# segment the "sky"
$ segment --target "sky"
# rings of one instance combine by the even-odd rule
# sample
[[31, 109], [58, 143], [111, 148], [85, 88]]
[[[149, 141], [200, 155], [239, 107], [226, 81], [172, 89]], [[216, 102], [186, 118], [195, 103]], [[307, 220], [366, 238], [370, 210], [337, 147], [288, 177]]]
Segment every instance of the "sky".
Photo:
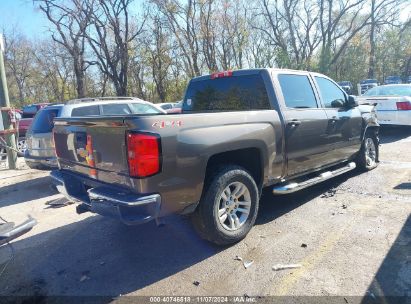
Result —
[[35, 38], [40, 37], [45, 34], [48, 30], [48, 24], [47, 20], [39, 11], [34, 9], [33, 0], [0, 0], [0, 32], [8, 32], [15, 28], [24, 33], [29, 37]]
[[[36, 10], [33, 4], [33, 0], [0, 0], [0, 32], [10, 32], [14, 27], [20, 32], [22, 32], [30, 38], [40, 38], [48, 33], [50, 25], [46, 17], [37, 9]], [[142, 0], [135, 0], [133, 4], [134, 6], [134, 11], [138, 12], [141, 4]]]
[[[50, 26], [47, 19], [39, 10], [34, 8], [33, 0], [0, 0], [0, 32], [8, 32], [15, 28], [20, 32], [22, 32], [30, 38], [40, 38], [47, 35]], [[134, 4], [134, 11], [138, 12], [141, 7], [140, 5], [143, 0], [135, 0]], [[410, 13], [406, 11], [401, 11], [400, 19], [405, 20]]]

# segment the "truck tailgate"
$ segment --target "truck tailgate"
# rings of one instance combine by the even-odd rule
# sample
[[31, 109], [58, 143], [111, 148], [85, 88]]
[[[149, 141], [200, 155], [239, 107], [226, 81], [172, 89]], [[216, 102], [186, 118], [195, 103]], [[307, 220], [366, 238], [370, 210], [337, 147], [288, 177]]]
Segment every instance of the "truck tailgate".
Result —
[[98, 117], [100, 118], [80, 119], [73, 118], [67, 119], [57, 119], [53, 130], [56, 152], [61, 168], [83, 174], [91, 178], [113, 184], [130, 185], [130, 179], [128, 176], [128, 165], [126, 155], [125, 134], [127, 127], [122, 118], [110, 117]]

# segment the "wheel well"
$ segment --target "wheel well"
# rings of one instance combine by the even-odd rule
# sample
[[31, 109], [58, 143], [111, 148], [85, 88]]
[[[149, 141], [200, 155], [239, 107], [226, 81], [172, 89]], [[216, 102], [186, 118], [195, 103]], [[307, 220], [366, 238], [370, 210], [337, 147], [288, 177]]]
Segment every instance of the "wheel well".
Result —
[[263, 169], [260, 151], [256, 148], [245, 148], [247, 149], [242, 149], [225, 152], [213, 155], [209, 159], [207, 163], [206, 174], [205, 179], [207, 182], [210, 175], [211, 177], [214, 169], [222, 165], [234, 164], [240, 166], [244, 168], [251, 174], [255, 181], [258, 187], [261, 188], [263, 181]]
[[366, 127], [365, 130], [363, 134], [363, 139], [365, 135], [365, 134], [369, 132], [373, 133], [377, 136], [378, 136], [379, 128], [381, 127], [377, 126], [368, 126], [370, 127]]

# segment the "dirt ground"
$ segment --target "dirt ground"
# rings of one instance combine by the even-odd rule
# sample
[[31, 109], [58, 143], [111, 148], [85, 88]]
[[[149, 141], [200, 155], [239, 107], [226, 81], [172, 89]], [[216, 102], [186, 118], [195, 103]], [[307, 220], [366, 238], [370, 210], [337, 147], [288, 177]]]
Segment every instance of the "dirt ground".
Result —
[[[128, 295], [149, 296], [209, 296], [218, 295], [254, 297], [275, 296], [342, 296], [340, 303], [360, 302], [364, 296], [391, 304], [389, 296], [408, 296], [404, 301], [411, 300], [411, 129], [391, 128], [382, 130], [381, 161], [379, 168], [367, 173], [353, 172], [294, 194], [283, 196], [272, 196], [269, 188], [264, 191], [256, 225], [244, 241], [230, 247], [220, 248], [200, 239], [193, 230], [189, 220], [182, 217], [167, 218], [164, 226], [158, 227], [153, 223], [129, 228], [116, 221], [88, 213], [77, 216], [74, 204], [57, 208], [48, 204], [62, 197], [50, 187], [48, 172], [31, 170], [22, 166], [21, 170], [0, 170], [0, 215], [8, 221], [22, 222], [29, 214], [39, 221], [32, 231], [12, 242], [12, 246], [0, 246], [0, 285], [0, 296], [49, 296], [53, 295], [102, 296], [94, 299], [98, 302], [108, 302]], [[271, 269], [275, 264], [301, 264], [301, 268], [277, 271]], [[246, 269], [236, 256], [254, 262]]]

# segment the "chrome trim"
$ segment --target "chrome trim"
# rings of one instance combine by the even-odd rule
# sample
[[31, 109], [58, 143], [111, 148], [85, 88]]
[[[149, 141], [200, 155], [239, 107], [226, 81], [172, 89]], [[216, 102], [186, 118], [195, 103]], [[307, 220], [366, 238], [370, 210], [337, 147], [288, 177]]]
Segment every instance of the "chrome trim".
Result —
[[87, 190], [90, 200], [103, 200], [108, 201], [119, 204], [129, 206], [139, 206], [152, 203], [156, 203], [160, 201], [160, 196], [159, 194], [155, 194], [147, 196], [135, 198], [132, 198], [128, 200], [124, 200], [120, 199], [121, 195], [121, 194], [117, 193], [117, 195], [111, 195], [108, 193], [97, 188], [92, 188], [88, 190]]
[[286, 194], [295, 192], [327, 180], [331, 178], [342, 174], [352, 170], [356, 168], [356, 164], [354, 162], [350, 162], [345, 166], [341, 168], [331, 171], [327, 171], [322, 173], [318, 176], [299, 183], [293, 182], [276, 186], [273, 189], [273, 194]]

